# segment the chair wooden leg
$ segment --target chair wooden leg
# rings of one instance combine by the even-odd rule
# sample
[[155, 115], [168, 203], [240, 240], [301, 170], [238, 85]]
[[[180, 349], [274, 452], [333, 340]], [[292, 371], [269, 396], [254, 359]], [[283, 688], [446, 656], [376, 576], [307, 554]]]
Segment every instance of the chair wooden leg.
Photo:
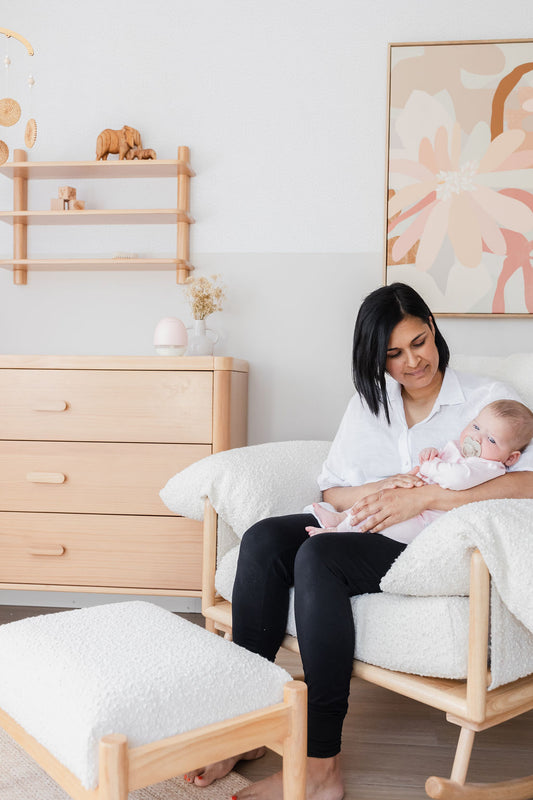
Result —
[[128, 800], [128, 750], [127, 737], [121, 734], [114, 734], [103, 737], [100, 741], [99, 752], [99, 775], [98, 800]]
[[435, 777], [428, 778], [425, 787], [427, 795], [434, 800], [530, 800], [533, 796], [533, 775], [518, 779], [494, 783], [465, 783], [474, 739], [475, 733], [468, 728], [461, 728], [457, 749], [450, 779]]
[[283, 741], [283, 794], [284, 800], [305, 800], [306, 794], [307, 731], [307, 687], [303, 682], [293, 681], [285, 684], [284, 699], [286, 703], [290, 704], [292, 712], [291, 731], [288, 737]]
[[475, 732], [467, 728], [462, 727], [460, 732], [459, 739], [457, 746], [450, 780], [463, 785], [465, 782], [474, 742]]

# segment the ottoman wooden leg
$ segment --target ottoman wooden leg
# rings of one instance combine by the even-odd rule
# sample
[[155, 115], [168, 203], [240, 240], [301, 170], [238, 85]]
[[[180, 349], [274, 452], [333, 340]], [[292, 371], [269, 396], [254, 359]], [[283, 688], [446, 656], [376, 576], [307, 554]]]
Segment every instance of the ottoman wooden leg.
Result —
[[100, 741], [99, 750], [99, 775], [98, 800], [127, 800], [128, 796], [128, 747], [127, 736], [120, 734], [114, 734], [103, 737]]
[[284, 799], [291, 800], [305, 800], [306, 792], [307, 727], [307, 684], [297, 681], [293, 681], [286, 684], [284, 690], [284, 701], [291, 706], [291, 729], [283, 744], [283, 785]]

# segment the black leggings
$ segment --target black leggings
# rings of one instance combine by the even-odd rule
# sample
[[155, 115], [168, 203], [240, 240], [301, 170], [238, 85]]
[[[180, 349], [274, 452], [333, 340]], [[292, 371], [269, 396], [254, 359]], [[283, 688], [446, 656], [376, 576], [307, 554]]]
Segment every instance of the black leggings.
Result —
[[266, 519], [252, 526], [243, 536], [233, 592], [233, 638], [236, 643], [273, 661], [285, 635], [291, 586], [295, 586], [295, 610], [298, 639], [308, 690], [308, 755], [322, 758], [335, 756], [340, 750], [343, 720], [347, 711], [355, 643], [355, 635], [350, 596], [379, 592], [380, 580], [406, 545], [378, 534], [358, 533], [324, 533], [309, 537], [305, 530], [306, 525], [317, 525], [315, 517], [309, 513]]

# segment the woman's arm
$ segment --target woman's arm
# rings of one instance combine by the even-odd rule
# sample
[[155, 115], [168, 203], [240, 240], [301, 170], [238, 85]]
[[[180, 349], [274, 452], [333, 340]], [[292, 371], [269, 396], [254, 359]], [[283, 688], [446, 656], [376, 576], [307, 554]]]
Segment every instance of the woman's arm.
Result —
[[377, 491], [358, 500], [351, 518], [351, 524], [355, 525], [361, 523], [361, 531], [380, 532], [391, 525], [407, 520], [426, 510], [448, 511], [465, 504], [490, 499], [517, 498], [533, 498], [533, 471], [516, 471], [499, 477], [469, 489], [457, 491], [442, 488], [435, 484], [409, 489], [400, 488]]
[[331, 504], [337, 511], [341, 511], [351, 508], [354, 504], [367, 496], [383, 491], [387, 489], [420, 487], [424, 485], [424, 481], [418, 476], [418, 467], [414, 467], [410, 472], [394, 475], [378, 481], [368, 483], [353, 487], [334, 487], [324, 490], [323, 495], [323, 500]]

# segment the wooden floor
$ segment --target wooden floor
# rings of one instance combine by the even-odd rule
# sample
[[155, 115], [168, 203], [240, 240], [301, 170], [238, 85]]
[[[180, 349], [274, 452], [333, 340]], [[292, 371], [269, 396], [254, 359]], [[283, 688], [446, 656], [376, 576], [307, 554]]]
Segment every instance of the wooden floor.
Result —
[[[342, 755], [346, 784], [345, 800], [421, 800], [426, 797], [423, 784], [430, 774], [449, 777], [459, 729], [445, 721], [443, 713], [356, 679], [352, 684], [350, 707], [345, 723]], [[523, 716], [477, 735], [468, 780], [477, 781], [496, 781], [533, 773], [533, 711]], [[241, 762], [236, 769], [252, 781], [266, 776], [280, 768], [280, 758], [269, 751], [264, 758], [254, 762]], [[43, 613], [56, 612], [62, 609], [0, 606], [0, 624]], [[302, 673], [299, 659], [292, 654], [283, 653], [277, 662], [292, 674]], [[183, 614], [189, 620], [202, 624], [201, 614]]]

